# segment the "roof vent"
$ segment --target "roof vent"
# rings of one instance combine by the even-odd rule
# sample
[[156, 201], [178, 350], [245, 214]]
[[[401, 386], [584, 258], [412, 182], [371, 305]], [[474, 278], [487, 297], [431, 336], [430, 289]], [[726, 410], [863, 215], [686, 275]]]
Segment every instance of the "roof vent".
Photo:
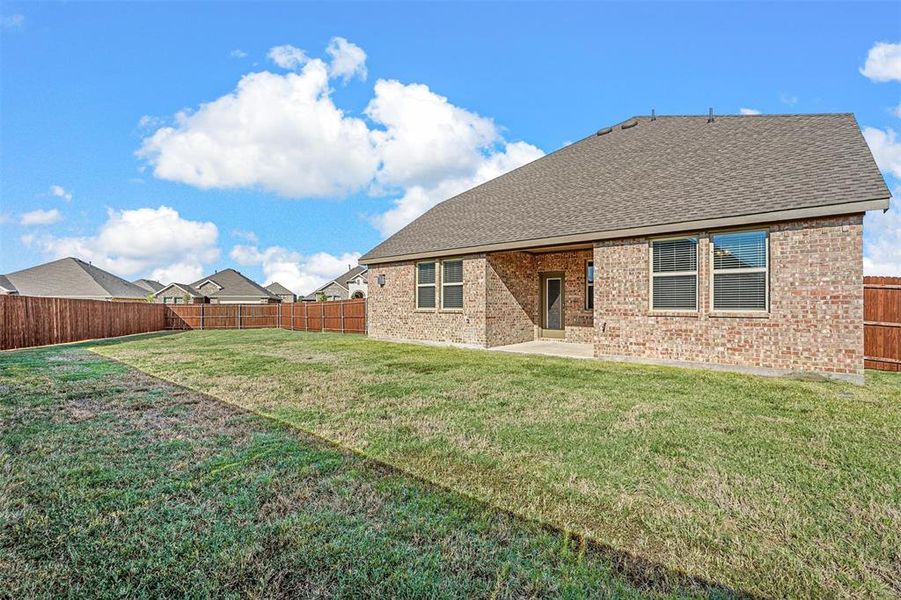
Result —
[[707, 123], [712, 123], [715, 121], [714, 116], [713, 108], [711, 107], [710, 106], [709, 111]]
[[621, 126], [622, 129], [627, 129], [635, 126], [638, 124], [638, 120], [633, 119], [633, 120], [625, 122]]
[[613, 130], [612, 129], [611, 127], [607, 127], [601, 129], [597, 131], [597, 136], [601, 136], [609, 133]]

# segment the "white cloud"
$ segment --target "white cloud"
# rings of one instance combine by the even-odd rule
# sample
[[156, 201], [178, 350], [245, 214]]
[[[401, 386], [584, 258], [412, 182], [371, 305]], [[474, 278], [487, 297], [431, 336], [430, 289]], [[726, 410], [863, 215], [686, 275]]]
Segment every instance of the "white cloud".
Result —
[[21, 14], [13, 14], [11, 15], [0, 16], [0, 28], [5, 29], [16, 30], [23, 29], [25, 22], [25, 16]]
[[[331, 99], [330, 78], [365, 75], [365, 51], [341, 38], [334, 38], [326, 51], [331, 57], [331, 63], [305, 57], [301, 71], [282, 74], [263, 72], [244, 75], [235, 91], [196, 109], [175, 114], [175, 126], [162, 127], [144, 140], [137, 154], [151, 164], [157, 177], [204, 188], [261, 188], [289, 198], [342, 197], [365, 189], [370, 195], [390, 194], [397, 197], [394, 208], [369, 220], [384, 234], [393, 232], [438, 202], [542, 155], [542, 150], [523, 142], [509, 143], [491, 119], [459, 107], [422, 84], [379, 79], [374, 86], [374, 96], [363, 111], [370, 122], [346, 115]], [[296, 47], [278, 47], [271, 54], [284, 65], [301, 59], [289, 59]]]
[[359, 76], [361, 80], [365, 80], [367, 76], [366, 61], [366, 53], [358, 46], [341, 37], [333, 37], [325, 51], [331, 58], [329, 68], [330, 76], [343, 79], [345, 83], [355, 76]]
[[185, 183], [205, 189], [218, 188], [259, 187], [287, 197], [317, 197], [342, 196], [360, 189], [370, 181], [378, 166], [378, 159], [371, 143], [369, 130], [362, 119], [347, 117], [329, 98], [327, 66], [319, 59], [306, 63], [301, 72], [281, 75], [266, 72], [252, 73], [243, 77], [234, 92], [202, 106], [194, 113], [178, 113], [175, 127], [163, 127], [145, 140], [137, 154], [151, 162], [156, 177]]
[[264, 286], [277, 281], [298, 294], [308, 294], [326, 282], [343, 273], [350, 267], [355, 266], [361, 254], [357, 252], [346, 252], [339, 256], [321, 252], [309, 256], [278, 246], [271, 246], [261, 250], [255, 245], [236, 245], [231, 250], [230, 257], [241, 265], [255, 265], [261, 267], [264, 275]]
[[898, 104], [898, 105], [892, 108], [890, 112], [895, 116], [901, 118], [901, 103]]
[[232, 235], [237, 238], [241, 239], [250, 243], [255, 244], [258, 242], [258, 237], [256, 233], [252, 231], [248, 231], [236, 229], [232, 231]]
[[21, 214], [20, 224], [25, 226], [44, 225], [48, 225], [56, 223], [62, 220], [62, 215], [59, 210], [54, 208], [55, 209], [45, 210], [39, 209]]
[[901, 208], [898, 201], [901, 196], [901, 188], [895, 188], [891, 202], [891, 209], [885, 213], [872, 211], [867, 213], [864, 220], [864, 270], [866, 275], [889, 276], [901, 276]]
[[247, 57], [247, 53], [239, 48], [237, 48], [230, 51], [229, 56], [233, 58], [237, 58], [239, 59]]
[[869, 50], [865, 64], [860, 70], [861, 74], [875, 82], [901, 81], [901, 43], [892, 43], [878, 42]]
[[54, 258], [73, 256], [89, 261], [116, 274], [127, 277], [146, 274], [165, 283], [173, 281], [189, 282], [201, 277], [204, 264], [217, 260], [219, 255], [217, 243], [218, 229], [214, 223], [183, 219], [175, 209], [161, 205], [158, 209], [146, 208], [118, 211], [109, 209], [107, 220], [93, 236], [69, 237], [44, 236], [36, 241], [43, 252]]
[[893, 176], [901, 178], [901, 141], [896, 139], [896, 133], [891, 127], [884, 130], [866, 126], [863, 130], [863, 134], [872, 152], [877, 164], [882, 171], [892, 174]]
[[434, 185], [428, 186], [415, 185], [408, 188], [404, 194], [394, 202], [394, 206], [384, 213], [370, 217], [370, 221], [386, 238], [440, 202], [482, 183], [543, 156], [543, 151], [532, 145], [524, 142], [506, 143], [503, 151], [494, 152], [488, 156], [483, 156], [473, 172], [458, 177], [446, 178]]
[[72, 199], [72, 193], [65, 190], [62, 186], [56, 185], [51, 185], [49, 190], [51, 195], [62, 199], [69, 203]]
[[31, 247], [33, 243], [35, 238], [34, 234], [23, 234], [20, 238], [20, 242], [27, 247]]
[[303, 50], [290, 45], [282, 45], [271, 48], [267, 56], [273, 62], [278, 66], [284, 69], [293, 70], [297, 69], [307, 63], [309, 59]]
[[743, 107], [739, 109], [739, 113], [742, 115], [758, 115], [762, 114], [760, 110], [752, 108], [747, 108]]
[[793, 94], [782, 92], [779, 96], [780, 102], [787, 105], [792, 106], [796, 105], [799, 101], [799, 97]]

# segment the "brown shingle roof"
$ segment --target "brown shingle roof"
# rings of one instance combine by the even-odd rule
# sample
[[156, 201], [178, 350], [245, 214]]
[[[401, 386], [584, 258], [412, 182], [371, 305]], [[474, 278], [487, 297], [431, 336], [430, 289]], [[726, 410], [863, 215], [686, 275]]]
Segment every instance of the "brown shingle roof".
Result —
[[230, 298], [234, 297], [241, 298], [249, 297], [272, 298], [277, 298], [276, 296], [258, 284], [234, 269], [228, 268], [202, 278], [190, 285], [195, 288], [200, 288], [205, 281], [210, 280], [219, 285], [222, 289], [205, 294], [209, 297], [214, 298]]
[[18, 291], [20, 295], [38, 296], [103, 299], [120, 298], [146, 299], [148, 291], [102, 269], [73, 257], [68, 257], [7, 274], [6, 278]]
[[361, 262], [518, 242], [539, 242], [563, 236], [614, 237], [617, 231], [761, 214], [759, 221], [766, 221], [765, 213], [832, 206], [844, 203], [887, 200], [891, 196], [852, 114], [822, 114], [818, 115], [719, 116], [710, 124], [706, 116], [638, 116], [623, 123], [637, 122], [633, 127], [616, 126], [603, 135], [595, 134], [439, 204], [362, 257]]

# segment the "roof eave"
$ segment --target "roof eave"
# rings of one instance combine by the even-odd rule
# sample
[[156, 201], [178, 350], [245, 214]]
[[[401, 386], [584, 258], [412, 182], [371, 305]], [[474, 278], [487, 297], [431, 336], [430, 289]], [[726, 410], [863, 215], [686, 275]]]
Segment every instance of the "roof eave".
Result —
[[535, 247], [548, 246], [671, 233], [692, 230], [729, 227], [792, 220], [860, 213], [872, 210], [888, 210], [891, 195], [874, 199], [805, 208], [785, 210], [717, 218], [678, 222], [622, 229], [489, 244], [389, 256], [374, 256], [365, 255], [359, 259], [360, 264], [372, 265], [428, 258], [512, 250], [522, 250]]

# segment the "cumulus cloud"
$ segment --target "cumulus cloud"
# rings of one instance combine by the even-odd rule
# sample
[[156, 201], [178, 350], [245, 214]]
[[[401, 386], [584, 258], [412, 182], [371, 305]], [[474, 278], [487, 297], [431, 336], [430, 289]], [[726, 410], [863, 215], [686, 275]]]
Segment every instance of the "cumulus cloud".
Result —
[[238, 229], [232, 230], [232, 235], [235, 237], [255, 245], [258, 241], [258, 237], [256, 233], [252, 231], [247, 231]]
[[440, 202], [484, 182], [541, 157], [544, 151], [532, 145], [524, 142], [506, 143], [504, 150], [495, 152], [487, 156], [482, 156], [472, 172], [456, 177], [442, 179], [436, 184], [428, 186], [414, 185], [408, 188], [402, 196], [394, 201], [394, 206], [384, 213], [370, 217], [370, 221], [385, 238], [394, 233], [420, 215]]
[[56, 223], [62, 220], [62, 215], [58, 209], [52, 209], [46, 210], [39, 209], [24, 213], [20, 216], [20, 224], [25, 226], [48, 225]]
[[304, 65], [309, 59], [302, 49], [289, 45], [282, 45], [271, 48], [267, 56], [274, 63], [283, 69], [294, 70]]
[[233, 58], [237, 58], [239, 59], [247, 57], [247, 53], [241, 49], [237, 48], [230, 51], [229, 56]]
[[301, 72], [282, 75], [266, 72], [252, 73], [243, 77], [234, 92], [200, 107], [195, 113], [177, 113], [175, 127], [162, 127], [144, 141], [137, 155], [148, 160], [159, 178], [180, 182], [206, 189], [217, 188], [259, 187], [287, 197], [317, 197], [342, 196], [360, 189], [370, 181], [378, 166], [378, 160], [371, 142], [369, 129], [362, 119], [347, 117], [332, 101], [329, 95], [327, 66], [317, 59], [306, 63]]
[[758, 115], [762, 114], [760, 110], [752, 108], [747, 108], [743, 107], [739, 109], [739, 113], [742, 115]]
[[50, 185], [50, 194], [54, 196], [62, 199], [69, 203], [72, 199], [72, 193], [65, 190], [62, 186], [56, 185]]
[[278, 246], [271, 246], [261, 250], [255, 245], [236, 245], [231, 250], [230, 257], [241, 265], [261, 266], [264, 276], [264, 286], [276, 281], [298, 294], [309, 294], [328, 281], [348, 270], [348, 266], [355, 266], [361, 254], [357, 252], [347, 252], [337, 256], [325, 252], [321, 252], [306, 256], [292, 250]]
[[391, 233], [443, 199], [542, 155], [542, 151], [528, 143], [507, 141], [493, 120], [455, 105], [425, 85], [388, 80], [377, 80], [372, 98], [363, 111], [367, 120], [350, 116], [334, 104], [329, 83], [333, 78], [365, 77], [365, 51], [343, 38], [333, 38], [326, 51], [332, 61], [310, 58], [291, 45], [273, 48], [269, 56], [284, 67], [303, 65], [300, 71], [282, 74], [263, 72], [244, 75], [235, 91], [191, 111], [176, 113], [173, 126], [162, 126], [144, 140], [136, 155], [148, 161], [157, 177], [204, 188], [261, 188], [289, 198], [342, 197], [362, 190], [374, 196], [389, 194], [397, 197], [390, 212], [369, 219], [384, 234]]
[[892, 174], [893, 176], [901, 178], [901, 141], [896, 139], [896, 133], [891, 127], [884, 130], [872, 127], [865, 127], [862, 132], [881, 171]]
[[895, 116], [901, 118], [901, 103], [898, 104], [898, 105], [892, 108], [890, 112]]
[[74, 256], [91, 262], [118, 275], [127, 277], [146, 274], [165, 283], [173, 281], [188, 282], [198, 279], [202, 274], [204, 264], [218, 260], [219, 250], [217, 245], [218, 229], [214, 223], [183, 219], [173, 207], [161, 206], [157, 208], [145, 208], [118, 211], [110, 209], [106, 220], [94, 235], [73, 237], [45, 236], [35, 240], [41, 250], [52, 258]]
[[901, 197], [901, 188], [896, 188], [893, 193], [890, 210], [884, 213], [871, 211], [866, 214], [864, 221], [864, 269], [866, 275], [889, 276], [901, 276], [901, 207], [898, 202]]
[[329, 73], [332, 77], [341, 78], [346, 82], [356, 76], [363, 80], [367, 78], [367, 71], [365, 63], [367, 57], [362, 48], [341, 37], [333, 37], [325, 51], [330, 57]]
[[875, 82], [901, 81], [901, 43], [892, 43], [878, 42], [869, 50], [865, 64], [860, 70], [861, 74]]

